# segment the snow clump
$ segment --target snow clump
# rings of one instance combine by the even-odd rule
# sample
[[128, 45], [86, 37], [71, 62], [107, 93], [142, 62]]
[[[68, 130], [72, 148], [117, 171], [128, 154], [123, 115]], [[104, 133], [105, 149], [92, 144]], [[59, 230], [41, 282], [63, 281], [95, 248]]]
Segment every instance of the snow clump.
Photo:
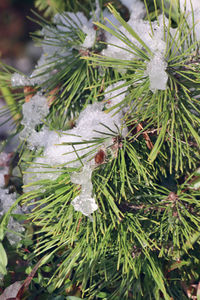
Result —
[[11, 79], [11, 85], [14, 87], [26, 86], [30, 86], [31, 85], [31, 81], [28, 76], [23, 75], [16, 72], [12, 74]]
[[46, 133], [45, 128], [43, 129], [38, 133], [36, 130], [36, 125], [38, 125], [42, 123], [49, 112], [49, 108], [47, 98], [42, 95], [38, 93], [31, 98], [29, 102], [25, 102], [22, 107], [23, 118], [21, 122], [22, 125], [24, 125], [24, 129], [20, 132], [19, 138], [22, 140], [27, 139], [29, 143], [30, 148], [32, 149], [37, 146], [41, 145], [40, 141], [45, 141], [44, 137]]
[[166, 88], [167, 83], [168, 79], [168, 76], [166, 72], [167, 64], [159, 54], [157, 54], [153, 56], [153, 57], [147, 65], [147, 73], [149, 77], [150, 83], [150, 89], [153, 93], [154, 92], [157, 90], [165, 90]]
[[[103, 110], [105, 104], [101, 103], [96, 103], [89, 105], [81, 112], [74, 128], [66, 131], [50, 131], [46, 126], [39, 132], [35, 134], [38, 145], [44, 146], [43, 154], [41, 157], [37, 157], [34, 162], [26, 171], [24, 175], [24, 190], [27, 192], [34, 190], [36, 182], [45, 179], [50, 180], [54, 180], [62, 173], [62, 167], [70, 167], [79, 168], [84, 164], [82, 171], [79, 173], [73, 173], [71, 178], [73, 183], [80, 184], [82, 187], [80, 195], [75, 198], [72, 204], [75, 210], [80, 211], [85, 215], [89, 216], [98, 208], [94, 198], [92, 195], [92, 184], [91, 179], [92, 171], [95, 166], [94, 156], [97, 151], [97, 146], [90, 143], [90, 142], [100, 138], [105, 138], [105, 146], [108, 147], [112, 145], [114, 141], [109, 136], [115, 132], [117, 136], [120, 132], [123, 137], [127, 136], [128, 131], [123, 121], [123, 109], [119, 110], [119, 108], [107, 112]], [[109, 101], [105, 107], [110, 108], [122, 102], [127, 91], [127, 86], [121, 88], [117, 91], [113, 91], [116, 87], [123, 85], [125, 81], [121, 81], [106, 88], [106, 95], [105, 100]], [[35, 123], [31, 121], [31, 128], [34, 127]], [[28, 114], [30, 114], [32, 110], [28, 110]], [[31, 138], [29, 143], [32, 143]], [[36, 121], [39, 122], [40, 118]]]
[[85, 165], [80, 173], [73, 173], [71, 176], [71, 181], [76, 184], [80, 184], [81, 186], [81, 191], [80, 193], [71, 203], [76, 211], [80, 211], [82, 214], [89, 217], [94, 211], [98, 209], [98, 205], [96, 204], [95, 200], [92, 196], [92, 192], [93, 186], [91, 181], [92, 171], [91, 167], [89, 165]]
[[[165, 29], [167, 23], [167, 19], [165, 17], [165, 25], [164, 27], [163, 20], [163, 15], [159, 16], [158, 21], [152, 22], [152, 26], [153, 34], [151, 31], [151, 27], [148, 21], [143, 20], [134, 18], [132, 14], [130, 18], [127, 23], [136, 33], [139, 37], [142, 36], [142, 39], [151, 52], [151, 58], [149, 62], [147, 62], [147, 69], [145, 74], [149, 76], [150, 84], [150, 88], [153, 92], [157, 89], [161, 90], [166, 89], [167, 79], [168, 81], [168, 76], [166, 72], [167, 64], [165, 60], [166, 42], [164, 41]], [[109, 43], [107, 48], [102, 51], [102, 55], [108, 56], [122, 60], [128, 60], [139, 59], [138, 55], [132, 48], [131, 50], [131, 45], [136, 45], [139, 49], [144, 50], [143, 47], [138, 40], [133, 37], [123, 26], [119, 26], [119, 31], [123, 33], [129, 40], [129, 45], [125, 44], [121, 40], [114, 36], [110, 36], [109, 40], [106, 41]]]
[[[91, 179], [93, 164], [91, 160], [90, 163], [86, 162], [81, 172], [77, 173], [73, 173], [71, 176], [71, 181], [76, 184], [81, 184], [81, 191], [80, 195], [75, 198], [72, 202], [74, 209], [89, 217], [94, 211], [98, 209], [97, 205], [94, 198], [92, 196], [92, 191], [93, 187]], [[125, 94], [127, 91], [127, 86], [122, 87], [118, 89], [121, 85], [125, 84], [125, 81], [121, 81], [109, 86], [105, 91], [106, 96], [105, 97], [105, 101], [107, 101], [106, 106], [108, 108], [115, 106], [121, 102], [124, 98]], [[89, 109], [84, 111], [84, 115], [80, 116], [78, 121], [77, 128], [83, 128], [88, 135], [88, 129], [90, 128], [89, 123], [86, 122], [87, 118], [91, 112], [91, 105]], [[121, 127], [123, 123], [122, 122], [123, 115], [122, 110], [119, 113], [119, 108], [117, 108], [108, 113], [109, 117], [114, 118], [116, 122]], [[127, 130], [125, 127], [122, 131], [122, 135], [124, 136], [127, 134]], [[101, 107], [97, 104], [93, 104], [93, 108]], [[111, 142], [110, 138], [106, 145], [109, 146]], [[110, 115], [116, 112], [115, 117]], [[95, 127], [93, 122], [93, 131]], [[121, 124], [118, 123], [120, 119]], [[103, 130], [106, 131], [107, 127]], [[97, 126], [102, 123], [100, 121], [99, 124]], [[92, 134], [90, 138], [93, 138]], [[85, 127], [88, 126], [88, 128]], [[86, 137], [89, 138], [89, 136]]]
[[[11, 245], [13, 245], [19, 242], [21, 239], [20, 235], [15, 233], [21, 233], [24, 231], [24, 227], [12, 217], [10, 217], [9, 220], [7, 228], [11, 231], [7, 231], [6, 235]], [[2, 217], [10, 208], [15, 202], [16, 200], [16, 194], [14, 193], [9, 194], [8, 190], [6, 189], [0, 188], [0, 217]], [[11, 213], [18, 214], [22, 214], [22, 211], [20, 207], [18, 205], [15, 210]]]
[[156, 23], [153, 24], [154, 34], [152, 38], [152, 42], [150, 48], [153, 54], [150, 60], [147, 64], [147, 73], [149, 77], [150, 83], [150, 89], [153, 93], [156, 90], [165, 90], [167, 85], [168, 77], [167, 72], [166, 74], [167, 63], [165, 60], [165, 51], [167, 47], [166, 42], [163, 40], [164, 36], [164, 26], [162, 16], [159, 17], [160, 25], [154, 24]]
[[[0, 218], [6, 213], [15, 202], [16, 200], [16, 193], [9, 193], [8, 189], [5, 188], [5, 181], [4, 176], [8, 175], [9, 173], [9, 166], [10, 160], [12, 157], [12, 153], [7, 153], [3, 152], [1, 153], [0, 154]], [[21, 239], [20, 235], [16, 234], [17, 232], [21, 234], [24, 230], [23, 226], [16, 221], [15, 221], [13, 217], [10, 217], [9, 220], [7, 228], [11, 231], [7, 231], [6, 235], [11, 245], [18, 243]], [[18, 205], [13, 212], [13, 213], [18, 214], [22, 214], [22, 210]]]
[[[67, 58], [73, 60], [73, 56], [72, 52], [73, 48], [78, 50], [88, 48], [92, 48], [95, 42], [96, 38], [96, 32], [93, 26], [93, 19], [88, 20], [82, 12], [73, 13], [69, 11], [68, 13], [56, 14], [54, 17], [54, 22], [55, 26], [44, 26], [40, 33], [43, 38], [41, 42], [42, 54], [35, 67], [32, 73], [29, 77], [16, 73], [13, 74], [11, 80], [12, 86], [25, 86], [38, 85], [45, 84], [51, 76], [53, 74], [57, 72], [55, 67], [60, 61], [60, 68], [63, 68], [62, 62]], [[80, 27], [85, 36], [85, 38], [82, 43], [79, 35]]]
[[[121, 110], [113, 115], [112, 110], [108, 113], [102, 110], [103, 108], [103, 103], [95, 103], [87, 106], [80, 114], [75, 127], [72, 129], [65, 131], [57, 131], [57, 132], [48, 130], [48, 128], [44, 127], [44, 135], [42, 133], [40, 138], [40, 131], [36, 136], [38, 139], [37, 144], [45, 147], [44, 149], [42, 157], [37, 157], [32, 166], [28, 168], [24, 178], [24, 184], [37, 181], [43, 179], [55, 179], [60, 175], [59, 168], [66, 167], [71, 167], [78, 168], [82, 165], [79, 159], [80, 158], [85, 165], [94, 155], [97, 146], [90, 143], [93, 139], [93, 141], [99, 138], [106, 138], [106, 146], [112, 145], [112, 140], [109, 135], [115, 131], [117, 136], [120, 130], [123, 137], [128, 133], [127, 129], [123, 123], [123, 114]], [[88, 149], [92, 152], [88, 154]], [[45, 136], [45, 144], [44, 142], [44, 138]]]
[[146, 12], [145, 6], [144, 3], [143, 3], [139, 0], [121, 0], [121, 3], [129, 9], [130, 14], [130, 18], [139, 19], [140, 17], [140, 19], [144, 17]]

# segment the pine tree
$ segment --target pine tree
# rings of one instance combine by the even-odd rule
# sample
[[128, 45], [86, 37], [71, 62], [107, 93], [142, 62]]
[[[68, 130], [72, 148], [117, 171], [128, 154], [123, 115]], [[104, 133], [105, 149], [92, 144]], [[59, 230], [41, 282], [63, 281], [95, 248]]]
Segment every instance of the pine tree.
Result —
[[[35, 13], [35, 19], [41, 26], [41, 31], [33, 34], [34, 41], [43, 48], [43, 53], [31, 76], [26, 76], [2, 64], [2, 90], [16, 125], [16, 133], [20, 142], [15, 154], [17, 165], [10, 172], [10, 178], [17, 176], [23, 183], [23, 187], [16, 185], [17, 199], [1, 220], [1, 238], [3, 242], [12, 210], [19, 204], [25, 211], [25, 217], [34, 227], [33, 241], [29, 248], [31, 252], [29, 259], [33, 267], [36, 262], [40, 261], [40, 268], [50, 266], [48, 281], [40, 282], [53, 295], [70, 293], [75, 290], [82, 299], [199, 299], [199, 229], [200, 169], [199, 165], [200, 127], [200, 56], [199, 51], [200, 31], [197, 21], [200, 16], [200, 5], [194, 1], [158, 1], [122, 0], [107, 4], [106, 1], [68, 1], [50, 2], [37, 0], [36, 5], [54, 17], [49, 21]], [[2, 241], [1, 248], [0, 271], [5, 275], [7, 262]], [[9, 94], [9, 82], [16, 93]], [[25, 237], [20, 244], [25, 243]]]

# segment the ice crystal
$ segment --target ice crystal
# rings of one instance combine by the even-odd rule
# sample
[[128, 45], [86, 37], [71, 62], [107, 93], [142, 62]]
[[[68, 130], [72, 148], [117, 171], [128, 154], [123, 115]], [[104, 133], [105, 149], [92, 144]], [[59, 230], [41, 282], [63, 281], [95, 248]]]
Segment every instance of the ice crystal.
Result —
[[71, 177], [71, 181], [76, 184], [80, 184], [81, 186], [81, 191], [80, 193], [71, 203], [76, 211], [79, 211], [86, 216], [90, 216], [94, 211], [98, 209], [98, 207], [96, 203], [94, 198], [92, 196], [92, 190], [93, 188], [91, 178], [92, 174], [92, 170], [90, 166], [89, 165], [85, 165], [80, 173], [73, 173]]
[[96, 203], [95, 204], [95, 199], [82, 192], [81, 193], [81, 194], [75, 198], [72, 202], [72, 204], [75, 210], [78, 211], [79, 211], [86, 216], [90, 216], [94, 211], [98, 209], [98, 207]]

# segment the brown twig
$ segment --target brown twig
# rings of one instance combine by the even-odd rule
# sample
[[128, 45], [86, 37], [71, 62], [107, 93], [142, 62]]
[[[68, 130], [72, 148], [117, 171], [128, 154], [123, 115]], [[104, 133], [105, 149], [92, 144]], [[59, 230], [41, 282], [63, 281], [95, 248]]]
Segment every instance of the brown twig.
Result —
[[34, 96], [36, 91], [34, 87], [30, 86], [25, 86], [24, 88], [25, 102], [29, 102], [33, 96]]
[[30, 284], [35, 275], [35, 274], [40, 266], [42, 259], [43, 258], [41, 258], [32, 270], [30, 274], [28, 276], [24, 281], [18, 292], [16, 297], [8, 298], [6, 299], [9, 300], [21, 300], [24, 293]]
[[81, 221], [82, 221], [82, 217], [81, 217], [78, 222], [77, 228], [76, 231], [78, 233]]
[[[143, 131], [142, 134], [146, 142], [146, 144], [149, 150], [152, 150], [153, 148], [153, 143], [152, 143], [150, 138], [147, 132], [148, 131]], [[138, 123], [136, 128], [137, 132], [137, 133], [144, 129], [142, 125], [142, 123]]]

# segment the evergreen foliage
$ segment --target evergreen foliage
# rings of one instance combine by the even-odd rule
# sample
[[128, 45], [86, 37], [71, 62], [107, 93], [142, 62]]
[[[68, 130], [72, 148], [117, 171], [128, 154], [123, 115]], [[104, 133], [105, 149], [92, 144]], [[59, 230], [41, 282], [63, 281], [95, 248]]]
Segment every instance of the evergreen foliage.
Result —
[[[123, 111], [121, 128], [116, 125], [114, 129], [106, 123], [99, 127], [91, 138], [79, 140], [64, 139], [60, 147], [66, 147], [66, 152], [73, 152], [76, 158], [74, 164], [66, 159], [66, 163], [61, 163], [43, 159], [47, 152], [45, 144], [36, 147], [31, 142], [28, 135], [22, 139], [16, 152], [17, 165], [12, 166], [15, 172], [9, 176], [17, 176], [20, 183], [14, 185], [19, 198], [2, 219], [0, 239], [3, 247], [9, 218], [12, 214], [12, 210], [18, 204], [26, 207], [26, 219], [31, 225], [20, 243], [29, 249], [30, 253], [27, 257], [32, 267], [41, 259], [41, 267], [38, 272], [44, 277], [40, 285], [52, 295], [69, 295], [74, 291], [83, 299], [137, 299], [189, 299], [194, 295], [198, 300], [199, 289], [200, 259], [199, 248], [200, 234], [199, 230], [200, 171], [199, 167], [200, 127], [200, 65], [199, 42], [195, 33], [195, 22], [191, 27], [185, 14], [172, 3], [166, 7], [163, 1], [144, 1], [146, 12], [145, 19], [153, 36], [157, 35], [154, 26], [163, 24], [162, 40], [165, 44], [165, 50], [161, 54], [161, 61], [167, 64], [165, 70], [168, 79], [165, 89], [152, 89], [151, 76], [147, 69], [156, 54], [151, 45], [128, 24], [127, 7], [118, 1], [106, 6], [119, 25], [115, 24], [111, 21], [106, 23], [103, 15], [104, 1], [100, 2], [101, 12], [98, 19], [95, 15], [96, 9], [94, 1], [86, 1], [84, 6], [81, 1], [48, 1], [36, 0], [36, 7], [46, 10], [46, 15], [67, 10], [83, 11], [88, 17], [93, 10], [96, 37], [94, 44], [85, 50], [82, 46], [87, 36], [81, 24], [81, 16], [75, 19], [71, 14], [60, 13], [60, 18], [47, 21], [36, 14], [37, 22], [42, 26], [43, 30], [34, 34], [33, 38], [43, 47], [51, 47], [56, 49], [38, 68], [29, 82], [29, 92], [20, 89], [10, 98], [15, 97], [15, 101], [7, 101], [8, 107], [15, 116], [16, 134], [21, 134], [23, 129], [22, 120], [25, 98], [42, 93], [49, 101], [49, 112], [46, 118], [42, 116], [33, 134], [39, 134], [48, 128], [49, 134], [45, 139], [52, 138], [52, 132], [61, 136], [73, 133], [74, 124], [78, 124], [86, 109], [97, 103], [99, 113], [115, 118]], [[83, 183], [78, 184], [77, 179], [87, 163], [92, 163], [92, 195], [99, 209], [88, 216], [74, 209], [72, 202], [80, 195]], [[101, 54], [107, 51], [109, 42], [105, 39], [106, 32], [119, 43], [113, 46], [127, 53], [127, 59]], [[14, 70], [4, 66], [0, 75], [5, 83], [1, 87], [8, 88]], [[6, 261], [0, 258], [0, 271], [3, 264], [5, 273]], [[121, 100], [109, 106], [107, 102], [114, 102], [119, 95]], [[63, 31], [64, 21], [69, 30]], [[193, 294], [188, 295], [193, 284]], [[37, 284], [38, 276], [32, 285]]]

